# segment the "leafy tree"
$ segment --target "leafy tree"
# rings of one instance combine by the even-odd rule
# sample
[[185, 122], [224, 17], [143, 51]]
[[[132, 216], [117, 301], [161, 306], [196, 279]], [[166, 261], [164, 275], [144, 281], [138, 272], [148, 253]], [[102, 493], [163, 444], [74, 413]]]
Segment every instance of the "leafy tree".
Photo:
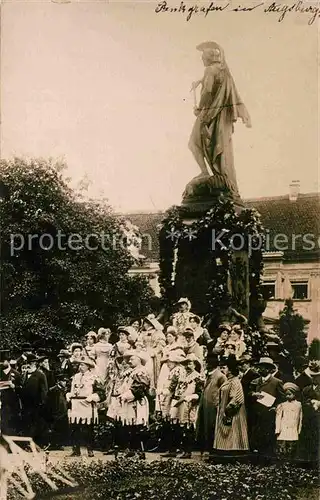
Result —
[[283, 344], [284, 349], [288, 351], [294, 368], [299, 371], [302, 368], [306, 361], [307, 345], [307, 338], [305, 330], [305, 319], [293, 309], [293, 300], [289, 299], [285, 301], [285, 307], [280, 313], [278, 332]]
[[151, 301], [154, 295], [146, 280], [141, 277], [128, 276], [128, 272], [134, 261], [128, 249], [128, 242], [122, 228], [123, 221], [116, 217], [111, 208], [104, 201], [86, 200], [69, 187], [64, 177], [65, 164], [51, 160], [16, 158], [10, 161], [0, 161], [1, 231], [1, 343], [10, 347], [23, 341], [57, 344], [79, 338], [88, 330], [104, 326], [114, 327], [132, 317], [145, 315], [151, 311]]
[[310, 344], [308, 354], [309, 359], [314, 360], [320, 360], [320, 339], [314, 338]]

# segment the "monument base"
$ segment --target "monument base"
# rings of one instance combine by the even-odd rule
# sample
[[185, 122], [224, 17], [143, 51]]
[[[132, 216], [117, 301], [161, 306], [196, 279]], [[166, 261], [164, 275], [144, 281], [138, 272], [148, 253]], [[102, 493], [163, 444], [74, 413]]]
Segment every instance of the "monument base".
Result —
[[[240, 215], [244, 208], [241, 198], [226, 187], [217, 187], [215, 176], [201, 175], [191, 180], [184, 191], [182, 203], [178, 209], [183, 225], [188, 227], [186, 237], [180, 239], [177, 245], [176, 262], [175, 285], [177, 296], [188, 296], [193, 304], [193, 309], [197, 314], [207, 317], [210, 312], [215, 316], [213, 324], [223, 320], [224, 312], [227, 307], [228, 297], [231, 297], [233, 307], [243, 315], [248, 316], [249, 310], [249, 260], [246, 248], [240, 248], [236, 250], [229, 246], [225, 248], [216, 237], [225, 228], [229, 234], [237, 232], [237, 228], [232, 226], [232, 222], [223, 222], [234, 220], [234, 216]], [[202, 222], [210, 210], [212, 217], [202, 226]], [[197, 231], [193, 235], [193, 229]]]
[[219, 185], [215, 176], [200, 174], [192, 179], [187, 185], [183, 194], [181, 207], [185, 215], [196, 218], [200, 217], [206, 213], [209, 210], [215, 206], [219, 198], [223, 197], [225, 199], [233, 202], [236, 213], [242, 212], [244, 205], [239, 194], [230, 190], [228, 187]]

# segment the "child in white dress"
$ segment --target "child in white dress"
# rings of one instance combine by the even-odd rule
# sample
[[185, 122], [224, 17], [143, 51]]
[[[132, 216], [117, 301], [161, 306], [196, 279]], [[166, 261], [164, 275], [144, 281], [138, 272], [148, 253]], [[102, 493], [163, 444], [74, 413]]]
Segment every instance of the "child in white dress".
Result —
[[296, 397], [299, 387], [293, 383], [289, 382], [284, 384], [283, 388], [286, 396], [286, 401], [277, 406], [276, 415], [276, 431], [275, 431], [277, 438], [277, 454], [279, 458], [287, 458], [291, 459], [295, 458], [297, 445], [302, 425], [302, 407], [301, 402], [297, 401]]

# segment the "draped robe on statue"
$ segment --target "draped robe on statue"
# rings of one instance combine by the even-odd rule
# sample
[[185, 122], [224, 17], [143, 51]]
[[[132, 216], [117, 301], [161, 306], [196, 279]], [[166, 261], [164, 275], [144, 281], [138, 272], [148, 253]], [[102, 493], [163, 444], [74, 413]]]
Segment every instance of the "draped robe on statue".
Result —
[[232, 135], [234, 128], [234, 123], [240, 117], [250, 127], [250, 118], [245, 106], [242, 102], [229, 69], [223, 61], [214, 63], [210, 66], [206, 67], [204, 77], [202, 81], [202, 86], [200, 102], [198, 107], [199, 112], [190, 137], [189, 143], [189, 147], [192, 152], [202, 156], [205, 160], [210, 170], [214, 177], [214, 183], [216, 188], [227, 188], [238, 195], [238, 190], [234, 165], [232, 141]]

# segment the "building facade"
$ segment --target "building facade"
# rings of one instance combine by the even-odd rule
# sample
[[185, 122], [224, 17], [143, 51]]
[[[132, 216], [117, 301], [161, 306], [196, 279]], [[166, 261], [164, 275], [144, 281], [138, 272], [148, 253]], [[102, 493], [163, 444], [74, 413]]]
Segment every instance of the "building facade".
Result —
[[[315, 337], [320, 338], [320, 193], [299, 194], [298, 183], [293, 183], [290, 187], [289, 195], [244, 200], [245, 207], [254, 208], [260, 213], [266, 236], [264, 256], [263, 291], [264, 295], [267, 300], [267, 307], [264, 313], [266, 323], [271, 325], [276, 322], [287, 298], [292, 298], [296, 310], [303, 316], [307, 323], [309, 343]], [[158, 280], [159, 268], [159, 242], [158, 237], [160, 225], [164, 216], [163, 212], [142, 212], [138, 213], [123, 214], [133, 225], [139, 228], [141, 236], [140, 259], [139, 264], [132, 268], [130, 274], [141, 274], [147, 277], [156, 294], [160, 295]]]

